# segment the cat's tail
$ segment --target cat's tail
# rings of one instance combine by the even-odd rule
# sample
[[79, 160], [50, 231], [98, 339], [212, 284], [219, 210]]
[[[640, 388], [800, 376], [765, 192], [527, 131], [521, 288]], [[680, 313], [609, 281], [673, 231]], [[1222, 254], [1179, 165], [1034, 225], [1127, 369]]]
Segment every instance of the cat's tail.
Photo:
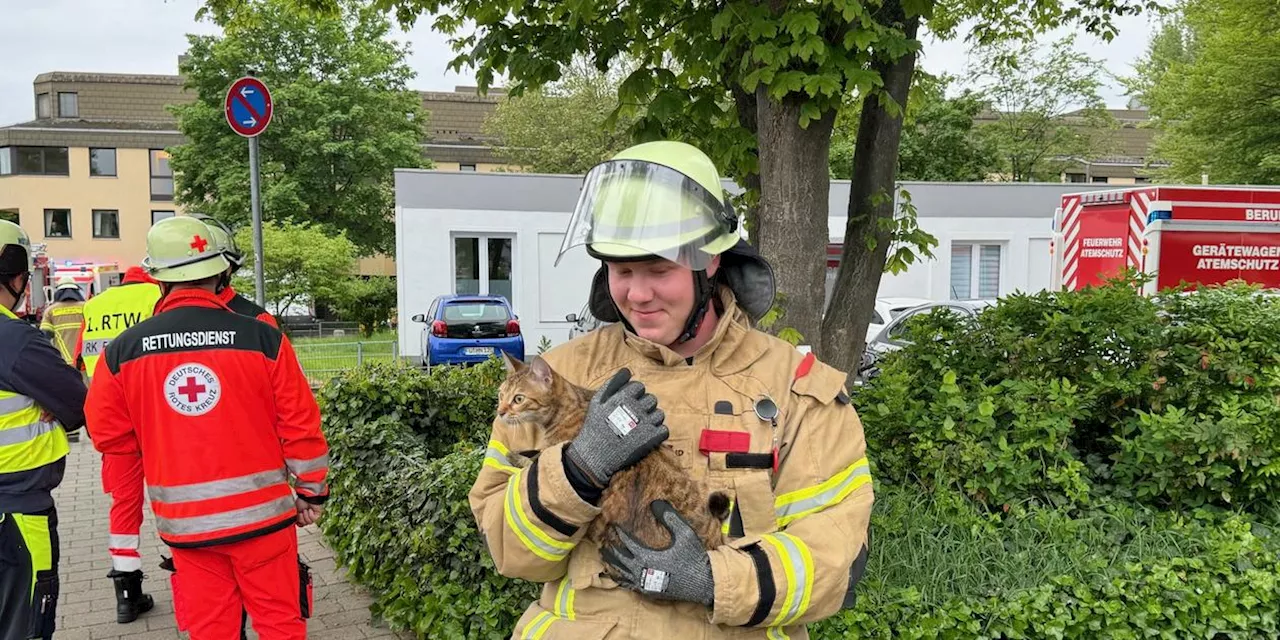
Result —
[[707, 507], [712, 516], [721, 521], [726, 520], [730, 514], [730, 499], [727, 493], [723, 492], [714, 492], [709, 497]]

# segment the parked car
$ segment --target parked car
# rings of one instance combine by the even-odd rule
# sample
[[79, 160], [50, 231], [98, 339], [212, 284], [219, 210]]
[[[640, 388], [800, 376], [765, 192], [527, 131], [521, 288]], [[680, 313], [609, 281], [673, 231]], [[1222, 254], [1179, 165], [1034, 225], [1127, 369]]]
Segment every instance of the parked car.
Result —
[[872, 318], [868, 326], [865, 339], [868, 344], [872, 342], [885, 326], [907, 310], [932, 303], [930, 299], [909, 297], [887, 297], [876, 299]]
[[518, 319], [504, 296], [458, 295], [444, 295], [434, 299], [427, 313], [414, 315], [411, 320], [428, 325], [422, 331], [424, 362], [427, 366], [446, 364], [468, 365], [480, 363], [503, 352], [523, 361], [525, 354], [525, 346]]
[[882, 327], [875, 337], [868, 340], [862, 356], [854, 382], [855, 386], [864, 384], [879, 373], [879, 361], [886, 354], [902, 348], [911, 342], [905, 339], [906, 323], [916, 316], [929, 313], [939, 308], [944, 308], [966, 317], [975, 316], [992, 303], [985, 301], [952, 301], [948, 302], [928, 302], [899, 312], [894, 319]]
[[580, 312], [567, 314], [565, 320], [574, 324], [569, 330], [569, 339], [572, 340], [600, 327], [608, 324], [594, 317], [589, 308], [589, 304], [584, 304]]

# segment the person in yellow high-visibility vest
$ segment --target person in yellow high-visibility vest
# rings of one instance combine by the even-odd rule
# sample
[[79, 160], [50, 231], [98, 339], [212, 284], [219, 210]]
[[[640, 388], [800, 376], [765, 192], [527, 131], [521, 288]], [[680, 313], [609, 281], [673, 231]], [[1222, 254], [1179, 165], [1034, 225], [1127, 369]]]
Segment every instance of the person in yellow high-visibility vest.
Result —
[[40, 329], [46, 334], [68, 363], [74, 365], [74, 349], [83, 318], [83, 310], [85, 303], [85, 298], [78, 284], [70, 277], [63, 277], [58, 280], [54, 295], [54, 301], [47, 306], [43, 314]]
[[80, 377], [36, 327], [18, 318], [14, 311], [24, 299], [31, 279], [32, 257], [28, 235], [16, 224], [0, 220], [0, 640], [52, 639], [57, 616], [59, 547], [57, 515], [52, 492], [62, 481], [69, 447], [67, 433], [84, 426], [85, 387]]
[[[117, 623], [131, 623], [154, 606], [153, 598], [142, 590], [143, 571], [140, 551], [140, 530], [143, 519], [144, 475], [140, 455], [102, 455], [102, 480], [104, 492], [111, 495], [108, 550], [113, 566], [107, 577], [112, 579], [117, 597]], [[161, 297], [160, 287], [141, 267], [135, 266], [127, 270], [120, 284], [93, 297], [84, 305], [84, 321], [75, 350], [75, 361], [90, 379], [98, 361], [111, 341], [129, 328], [151, 317]]]

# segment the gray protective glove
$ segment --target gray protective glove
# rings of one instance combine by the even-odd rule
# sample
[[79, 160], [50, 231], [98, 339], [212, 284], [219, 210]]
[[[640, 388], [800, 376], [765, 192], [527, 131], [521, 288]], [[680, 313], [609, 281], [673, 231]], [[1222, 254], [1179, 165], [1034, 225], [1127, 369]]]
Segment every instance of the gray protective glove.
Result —
[[651, 502], [650, 507], [658, 521], [667, 528], [672, 537], [672, 544], [664, 549], [653, 549], [634, 539], [625, 530], [617, 529], [622, 545], [601, 548], [602, 559], [616, 571], [615, 578], [621, 586], [656, 599], [696, 602], [711, 608], [714, 598], [714, 579], [709, 556], [697, 534], [679, 513], [666, 501], [659, 500]]
[[647, 393], [643, 384], [631, 380], [631, 371], [623, 367], [593, 397], [588, 407], [582, 429], [565, 450], [566, 458], [598, 488], [605, 488], [615, 473], [633, 465], [656, 448], [669, 437], [669, 432], [664, 423], [665, 417], [655, 397]]

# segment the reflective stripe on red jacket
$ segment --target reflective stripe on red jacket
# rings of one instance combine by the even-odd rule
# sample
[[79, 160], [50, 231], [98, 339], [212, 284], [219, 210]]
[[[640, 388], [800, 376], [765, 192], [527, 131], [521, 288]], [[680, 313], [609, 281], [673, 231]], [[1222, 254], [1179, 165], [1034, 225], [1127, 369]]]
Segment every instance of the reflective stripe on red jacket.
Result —
[[327, 499], [328, 448], [320, 428], [320, 412], [287, 337], [265, 323], [233, 312], [210, 291], [186, 289], [173, 291], [160, 303], [155, 316], [131, 328], [112, 341], [97, 367], [85, 409], [94, 446], [104, 454], [141, 454], [160, 537], [172, 547], [198, 547], [244, 540], [291, 526], [295, 518], [294, 495], [317, 504]]
[[256, 303], [237, 293], [229, 284], [218, 294], [218, 298], [232, 310], [242, 315], [249, 316], [266, 323], [273, 327], [278, 328], [278, 323], [275, 317]]

